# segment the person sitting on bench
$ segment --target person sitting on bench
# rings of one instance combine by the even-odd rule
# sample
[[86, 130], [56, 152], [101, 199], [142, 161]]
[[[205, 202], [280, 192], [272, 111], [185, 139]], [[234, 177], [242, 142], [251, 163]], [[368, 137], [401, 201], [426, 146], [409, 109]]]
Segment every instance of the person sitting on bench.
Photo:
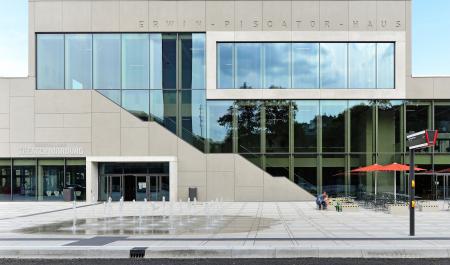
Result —
[[322, 210], [326, 210], [328, 205], [328, 197], [326, 192], [324, 190], [323, 193], [317, 197], [316, 202], [316, 203], [318, 206], [319, 210], [324, 209]]

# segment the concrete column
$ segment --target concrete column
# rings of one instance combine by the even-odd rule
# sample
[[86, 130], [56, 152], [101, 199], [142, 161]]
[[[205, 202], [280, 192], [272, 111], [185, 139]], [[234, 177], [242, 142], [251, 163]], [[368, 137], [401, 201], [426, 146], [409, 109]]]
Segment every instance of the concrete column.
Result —
[[98, 201], [98, 162], [86, 161], [86, 201], [89, 203], [93, 203]]
[[174, 161], [170, 161], [169, 164], [169, 191], [170, 195], [169, 196], [169, 200], [175, 202], [177, 201], [177, 197], [178, 191], [177, 192], [178, 182], [177, 180], [178, 176], [177, 162], [176, 160]]

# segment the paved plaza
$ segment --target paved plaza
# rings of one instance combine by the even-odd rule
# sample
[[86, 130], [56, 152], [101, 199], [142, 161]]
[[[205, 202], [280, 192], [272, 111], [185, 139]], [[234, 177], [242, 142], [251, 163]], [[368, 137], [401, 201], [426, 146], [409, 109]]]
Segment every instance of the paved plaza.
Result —
[[283, 202], [271, 203], [245, 202], [173, 203], [127, 202], [122, 204], [118, 202], [93, 204], [77, 203], [75, 211], [72, 203], [60, 202], [0, 202], [0, 257], [12, 257], [23, 255], [33, 257], [55, 257], [64, 253], [64, 257], [87, 257], [91, 258], [112, 257], [122, 258], [130, 256], [130, 249], [144, 250], [146, 257], [323, 257], [450, 257], [450, 214], [443, 202], [438, 212], [416, 212], [416, 237], [409, 237], [409, 222], [408, 215], [393, 215], [385, 212], [362, 209], [356, 212], [317, 211], [314, 202]]

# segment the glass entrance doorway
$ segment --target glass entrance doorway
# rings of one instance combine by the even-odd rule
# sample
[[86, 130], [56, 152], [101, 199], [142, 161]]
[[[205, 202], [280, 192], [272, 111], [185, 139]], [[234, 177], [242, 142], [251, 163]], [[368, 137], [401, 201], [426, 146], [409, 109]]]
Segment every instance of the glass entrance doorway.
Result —
[[146, 199], [149, 201], [162, 201], [164, 196], [166, 200], [169, 200], [169, 175], [155, 174], [150, 175], [146, 174], [110, 174], [105, 176], [101, 176], [101, 182], [106, 186], [102, 189], [106, 192], [106, 201], [110, 196], [113, 201], [119, 201], [122, 195], [125, 201], [142, 201]]

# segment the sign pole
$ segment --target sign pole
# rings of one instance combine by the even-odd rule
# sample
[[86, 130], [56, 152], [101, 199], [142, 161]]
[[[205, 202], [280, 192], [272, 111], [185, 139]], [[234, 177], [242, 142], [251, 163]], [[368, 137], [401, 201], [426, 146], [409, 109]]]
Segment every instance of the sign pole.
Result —
[[409, 185], [409, 191], [410, 197], [409, 202], [410, 222], [410, 236], [415, 236], [415, 184], [414, 163], [414, 156], [415, 154], [414, 149], [410, 149], [410, 155], [409, 153], [410, 159], [410, 165], [409, 180], [410, 178]]

